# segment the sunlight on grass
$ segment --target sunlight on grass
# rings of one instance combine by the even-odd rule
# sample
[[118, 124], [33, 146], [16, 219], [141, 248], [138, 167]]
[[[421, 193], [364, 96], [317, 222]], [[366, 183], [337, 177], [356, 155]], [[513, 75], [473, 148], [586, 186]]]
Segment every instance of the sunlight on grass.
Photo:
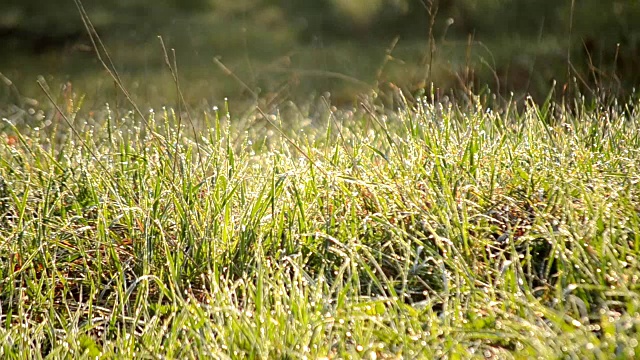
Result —
[[[60, 108], [81, 137], [72, 134], [53, 110], [45, 113], [56, 125], [46, 129], [14, 126], [5, 118], [0, 129], [0, 358], [46, 357], [289, 358], [483, 358], [581, 358], [635, 357], [638, 343], [638, 256], [640, 244], [638, 103], [590, 102], [577, 98], [571, 102], [488, 109], [478, 97], [466, 106], [423, 99], [390, 112], [369, 98], [358, 109], [340, 110], [327, 105], [313, 117], [291, 110], [287, 120], [277, 113], [236, 117], [223, 108], [199, 115], [202, 131], [181, 124], [180, 113], [168, 108], [146, 113], [145, 124], [131, 111], [116, 117], [110, 107], [97, 108], [104, 120], [76, 117], [77, 106]], [[265, 122], [264, 115], [283, 130], [279, 132]]]

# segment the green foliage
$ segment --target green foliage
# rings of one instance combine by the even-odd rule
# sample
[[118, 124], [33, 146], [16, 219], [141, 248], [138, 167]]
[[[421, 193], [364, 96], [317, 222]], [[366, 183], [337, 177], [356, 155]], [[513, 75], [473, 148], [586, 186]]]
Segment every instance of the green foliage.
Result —
[[[580, 358], [638, 358], [640, 256], [638, 99], [612, 100], [603, 88], [594, 88], [587, 98], [569, 88], [560, 98], [552, 91], [538, 105], [529, 98], [497, 105], [488, 93], [453, 101], [427, 91], [429, 97], [413, 97], [396, 87], [359, 96], [358, 108], [332, 107], [330, 96], [302, 103], [280, 102], [280, 106], [236, 116], [225, 101], [222, 107], [172, 108], [146, 112], [128, 108], [110, 87], [98, 94], [92, 106], [68, 83], [52, 96], [59, 108], [23, 96], [3, 74], [3, 102], [14, 104], [0, 110], [0, 358], [157, 358]], [[98, 25], [116, 35], [139, 27], [141, 17], [150, 28], [170, 24], [187, 30], [166, 39], [179, 47], [207, 39], [206, 31], [222, 33], [217, 55], [246, 57], [251, 48], [262, 58], [283, 53], [276, 43], [292, 44], [301, 33], [364, 39], [396, 35], [390, 29], [423, 38], [427, 23], [422, 2], [382, 0], [364, 3], [340, 1], [217, 0], [148, 2], [116, 1], [86, 5]], [[530, 45], [540, 31], [557, 33], [549, 48], [567, 50], [553, 42], [571, 37], [605, 62], [610, 40], [619, 37], [630, 50], [637, 40], [633, 21], [640, 11], [635, 1], [576, 1], [574, 10], [568, 2], [534, 1], [442, 0], [438, 16], [455, 18], [453, 33], [474, 32], [480, 41], [493, 36], [513, 47], [494, 57], [510, 66], [516, 44], [535, 55], [549, 50], [545, 41]], [[74, 7], [28, 0], [2, 2], [0, 28], [66, 35], [82, 29], [80, 22], [57, 23], [76, 17]], [[348, 63], [364, 69], [369, 56], [347, 44], [343, 50]], [[441, 41], [437, 58], [448, 58], [447, 41]], [[249, 83], [249, 91], [266, 83], [258, 74]], [[125, 56], [146, 53], [124, 46]], [[330, 62], [312, 49], [308, 56]], [[275, 68], [264, 58], [263, 69]], [[252, 63], [247, 74], [259, 72]], [[235, 54], [239, 42], [247, 47]], [[436, 22], [437, 33], [446, 23]]]
[[545, 103], [490, 108], [480, 96], [459, 105], [422, 98], [411, 108], [398, 90], [395, 111], [389, 111], [378, 100], [362, 97], [362, 108], [339, 110], [322, 101], [316, 113], [302, 105], [296, 110], [234, 117], [227, 109], [200, 112], [186, 128], [183, 114], [168, 108], [143, 114], [123, 108], [97, 107], [86, 117], [72, 92], [62, 99], [59, 109], [41, 108], [47, 120], [69, 120], [73, 131], [61, 125], [42, 129], [17, 128], [4, 119], [0, 144], [0, 358], [62, 358], [81, 357], [130, 358], [153, 357], [180, 358], [363, 358], [489, 358], [634, 358], [638, 356], [640, 223], [638, 208], [640, 171], [637, 98], [623, 104], [603, 98], [592, 102], [580, 97], [555, 104], [550, 93]]
[[[70, 0], [58, 1], [24, 0], [26, 1], [6, 0], [0, 6], [0, 30], [7, 29], [17, 30], [24, 33], [39, 34], [43, 36], [60, 36], [84, 32], [84, 28], [74, 1]], [[91, 15], [94, 25], [99, 28], [108, 30], [135, 24], [164, 21], [178, 10], [189, 12], [205, 10], [211, 11], [209, 1], [201, 0], [180, 1], [176, 0], [149, 1], [145, 0], [111, 0], [102, 2], [83, 2], [83, 5]]]
[[[158, 21], [157, 17], [168, 19], [176, 9], [188, 12], [236, 12], [255, 13], [257, 17], [264, 6], [275, 6], [285, 10], [289, 15], [281, 21], [295, 24], [302, 17], [313, 32], [340, 32], [341, 36], [348, 36], [348, 31], [367, 32], [384, 35], [396, 28], [406, 36], [415, 33], [424, 35], [430, 10], [443, 18], [451, 17], [455, 22], [451, 29], [463, 35], [473, 32], [483, 34], [517, 33], [535, 35], [541, 31], [552, 33], [566, 31], [571, 7], [571, 1], [536, 0], [532, 1], [504, 0], [444, 0], [438, 1], [378, 0], [361, 3], [349, 0], [323, 0], [302, 2], [270, 0], [247, 0], [239, 1], [217, 0], [164, 0], [151, 3], [147, 0], [113, 0], [106, 2], [88, 3], [84, 4], [98, 26], [116, 27], [124, 22]], [[20, 28], [41, 33], [63, 33], [82, 29], [73, 1], [54, 2], [37, 0], [7, 0], [1, 5], [0, 28]], [[619, 30], [636, 33], [637, 29], [634, 22], [640, 12], [638, 2], [631, 0], [602, 1], [586, 0], [576, 2], [573, 10], [576, 30], [584, 33], [620, 36]]]
[[[554, 80], [568, 87], [578, 86], [585, 93], [595, 94], [595, 88], [606, 88], [619, 95], [628, 95], [640, 81], [640, 28], [635, 26], [640, 10], [638, 1], [468, 0], [379, 0], [363, 3], [351, 0], [288, 1], [276, 0], [230, 0], [158, 1], [151, 5], [145, 0], [85, 3], [91, 18], [110, 49], [118, 69], [142, 101], [165, 103], [175, 100], [174, 87], [164, 69], [164, 58], [157, 36], [161, 35], [169, 51], [175, 48], [183, 79], [193, 85], [194, 102], [217, 101], [227, 96], [254, 100], [255, 94], [265, 98], [304, 101], [308, 93], [331, 92], [337, 102], [350, 104], [363, 92], [398, 86], [410, 94], [424, 92], [432, 82], [436, 88], [479, 92], [486, 85], [497, 95], [503, 97], [532, 95], [537, 101], [543, 99]], [[0, 3], [0, 47], [7, 55], [0, 58], [4, 76], [17, 84], [20, 91], [31, 94], [39, 92], [33, 79], [42, 74], [53, 84], [71, 82], [88, 93], [109, 86], [98, 68], [83, 25], [71, 0], [59, 3], [32, 0], [12, 1]], [[0, 103], [22, 105], [18, 92], [2, 87], [0, 91]], [[229, 69], [246, 83], [246, 87], [212, 66], [212, 58], [220, 58]]]

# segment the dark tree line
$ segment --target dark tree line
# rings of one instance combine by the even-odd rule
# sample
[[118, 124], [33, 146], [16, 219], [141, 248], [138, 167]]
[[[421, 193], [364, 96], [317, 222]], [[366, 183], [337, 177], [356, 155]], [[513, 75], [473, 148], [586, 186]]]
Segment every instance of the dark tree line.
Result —
[[[319, 36], [328, 40], [378, 41], [396, 36], [426, 39], [431, 29], [435, 39], [439, 39], [447, 29], [447, 37], [463, 39], [472, 33], [475, 39], [485, 40], [498, 37], [516, 37], [531, 41], [544, 36], [554, 36], [560, 39], [569, 39], [569, 29], [576, 54], [589, 56], [596, 64], [617, 61], [623, 71], [632, 72], [639, 70], [640, 46], [640, 0], [582, 0], [573, 2], [552, 0], [367, 0], [240, 0], [108, 0], [104, 1], [85, 1], [85, 6], [97, 28], [108, 34], [130, 27], [150, 29], [151, 37], [155, 25], [168, 21], [178, 12], [185, 14], [214, 14], [221, 11], [232, 13], [238, 11], [258, 19], [266, 7], [279, 8], [284, 16], [279, 21], [291, 26], [302, 44]], [[19, 48], [37, 52], [68, 46], [84, 36], [84, 28], [73, 0], [2, 0], [0, 4], [0, 48]]]

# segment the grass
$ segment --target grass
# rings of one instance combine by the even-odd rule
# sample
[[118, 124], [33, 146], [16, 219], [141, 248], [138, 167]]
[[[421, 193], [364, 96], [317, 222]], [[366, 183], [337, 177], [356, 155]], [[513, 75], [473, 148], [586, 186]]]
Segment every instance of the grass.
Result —
[[[367, 99], [359, 109], [339, 110], [320, 101], [315, 110], [295, 107], [274, 113], [237, 117], [223, 109], [202, 112], [195, 120], [204, 124], [200, 132], [185, 126], [180, 113], [168, 108], [138, 117], [133, 111], [117, 116], [107, 105], [84, 116], [77, 98], [63, 97], [60, 112], [49, 109], [42, 114], [54, 125], [44, 129], [15, 126], [3, 120], [0, 151], [0, 357], [9, 359], [34, 358], [409, 358], [630, 358], [638, 356], [640, 220], [640, 142], [637, 98], [624, 103], [574, 99], [570, 102], [490, 108], [479, 97], [466, 106], [424, 99], [410, 107], [397, 92], [400, 108], [388, 110]], [[67, 118], [77, 135], [61, 122]]]
[[[479, 37], [470, 42], [466, 35], [445, 37], [435, 28], [437, 48], [430, 59], [430, 43], [421, 37], [380, 40], [373, 35], [364, 39], [325, 39], [321, 36], [313, 40], [301, 41], [291, 21], [259, 12], [262, 22], [222, 13], [213, 15], [176, 14], [158, 24], [127, 26], [104, 29], [101, 33], [119, 70], [123, 82], [139, 104], [155, 108], [174, 103], [176, 96], [173, 80], [164, 63], [164, 55], [157, 36], [161, 35], [169, 50], [175, 49], [179, 72], [186, 86], [183, 90], [187, 102], [193, 106], [220, 104], [226, 96], [235, 100], [231, 105], [235, 113], [246, 109], [248, 103], [240, 100], [247, 98], [246, 88], [218, 68], [213, 59], [217, 58], [264, 98], [277, 98], [302, 103], [327, 91], [332, 94], [332, 102], [338, 105], [353, 105], [360, 95], [390, 83], [402, 88], [408, 96], [425, 88], [425, 80], [442, 89], [459, 89], [472, 82], [476, 83], [475, 92], [480, 93], [487, 85], [495, 95], [509, 98], [512, 91], [519, 98], [528, 93], [538, 100], [543, 99], [554, 77], [564, 81], [566, 69], [566, 33], [539, 38], [537, 33], [530, 36], [507, 35]], [[89, 102], [109, 97], [113, 107], [118, 103], [112, 79], [105, 77], [101, 64], [96, 59], [89, 40], [83, 38], [65, 48], [45, 50], [36, 55], [18, 47], [6, 49], [13, 56], [0, 59], [1, 73], [19, 86], [21, 94], [39, 94], [39, 89], [35, 80], [41, 74], [52, 87], [71, 81], [76, 89], [87, 94]], [[15, 93], [0, 86], [0, 103], [17, 103]], [[582, 63], [576, 60], [576, 71], [590, 82], [590, 71], [583, 71]], [[596, 58], [594, 53], [595, 67], [602, 68]], [[68, 16], [77, 21], [75, 12]]]

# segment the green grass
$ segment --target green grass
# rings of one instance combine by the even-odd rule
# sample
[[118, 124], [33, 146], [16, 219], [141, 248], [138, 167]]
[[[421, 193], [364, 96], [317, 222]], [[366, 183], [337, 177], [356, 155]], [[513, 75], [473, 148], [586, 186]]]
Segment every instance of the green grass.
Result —
[[[183, 84], [190, 84], [182, 89], [188, 104], [195, 107], [220, 103], [226, 97], [233, 99], [232, 109], [239, 112], [247, 107], [247, 89], [216, 66], [213, 59], [218, 58], [262, 98], [288, 99], [300, 104], [327, 91], [336, 105], [352, 105], [360, 95], [391, 83], [405, 90], [408, 96], [432, 82], [441, 89], [460, 89], [473, 82], [478, 93], [489, 87], [496, 96], [509, 97], [512, 91], [519, 98], [531, 93], [537, 100], [544, 98], [553, 78], [566, 82], [566, 34], [544, 36], [520, 36], [510, 32], [475, 38], [470, 42], [466, 35], [441, 37], [439, 28], [436, 34], [437, 49], [430, 60], [430, 45], [426, 38], [399, 37], [396, 44], [392, 39], [324, 39], [320, 34], [316, 40], [302, 41], [290, 21], [278, 17], [277, 11], [272, 15], [260, 11], [259, 21], [225, 13], [210, 15], [177, 14], [159, 24], [150, 24], [135, 32], [128, 26], [99, 30], [119, 71], [121, 78], [136, 101], [142, 106], [156, 107], [175, 103], [175, 85], [164, 61], [164, 55], [157, 36], [162, 36], [173, 62], [171, 49], [175, 49], [177, 66]], [[36, 79], [42, 75], [52, 88], [69, 81], [92, 102], [108, 97], [114, 106], [119, 102], [111, 78], [104, 76], [104, 70], [91, 49], [91, 41], [84, 39], [65, 48], [45, 50], [37, 55], [18, 47], [6, 49], [11, 56], [0, 58], [0, 73], [15, 83], [21, 95], [32, 96], [40, 92]], [[21, 102], [16, 93], [0, 86], [0, 112], [4, 103], [12, 104]], [[594, 70], [589, 71], [576, 59], [576, 73], [591, 83]], [[600, 77], [614, 72], [598, 62], [594, 53], [594, 64]], [[619, 79], [633, 83], [631, 77], [619, 72]], [[78, 16], [75, 12], [68, 16], [75, 20]]]
[[548, 358], [595, 359], [636, 357], [639, 339], [640, 171], [638, 100], [625, 104], [584, 101], [487, 109], [479, 98], [467, 107], [428, 101], [390, 111], [369, 100], [359, 110], [330, 109], [320, 101], [315, 110], [294, 106], [269, 116], [277, 130], [260, 114], [238, 117], [221, 110], [194, 115], [204, 130], [194, 132], [174, 110], [166, 109], [138, 116], [97, 107], [91, 117], [80, 112], [78, 104], [65, 97], [61, 111], [74, 125], [77, 137], [51, 108], [43, 114], [53, 125], [43, 129], [16, 127], [5, 119], [0, 128], [0, 358], [312, 358]]

